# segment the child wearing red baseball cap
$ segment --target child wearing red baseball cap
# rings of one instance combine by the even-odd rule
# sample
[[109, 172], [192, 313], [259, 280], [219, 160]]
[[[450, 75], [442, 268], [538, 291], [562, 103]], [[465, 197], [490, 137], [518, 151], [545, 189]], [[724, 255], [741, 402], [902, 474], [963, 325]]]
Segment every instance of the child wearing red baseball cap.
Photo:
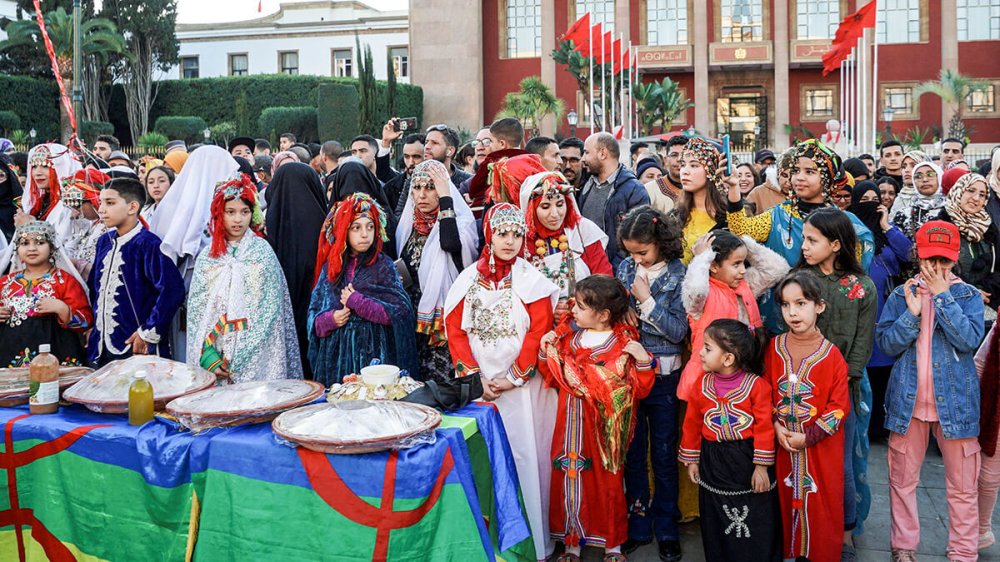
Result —
[[892, 561], [914, 561], [920, 535], [916, 492], [920, 469], [927, 447], [929, 434], [933, 431], [944, 460], [949, 511], [949, 541], [946, 554], [949, 560], [976, 560], [978, 541], [977, 481], [980, 467], [979, 423], [980, 389], [973, 357], [984, 334], [983, 301], [980, 292], [957, 277], [952, 271], [959, 254], [960, 234], [955, 225], [939, 220], [924, 223], [915, 234], [920, 273], [894, 290], [887, 300], [876, 329], [877, 342], [885, 353], [895, 358], [885, 401], [885, 428], [889, 430], [889, 465]]

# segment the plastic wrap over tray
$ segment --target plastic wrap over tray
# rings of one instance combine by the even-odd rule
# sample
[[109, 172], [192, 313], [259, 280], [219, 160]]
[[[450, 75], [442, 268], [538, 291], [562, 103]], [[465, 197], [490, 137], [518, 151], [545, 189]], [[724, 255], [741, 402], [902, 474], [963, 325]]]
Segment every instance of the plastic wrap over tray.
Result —
[[422, 382], [417, 381], [408, 376], [401, 377], [389, 384], [372, 384], [361, 377], [352, 375], [345, 378], [343, 383], [333, 384], [327, 396], [327, 401], [336, 402], [351, 400], [399, 400], [415, 390], [424, 386]]
[[218, 427], [270, 421], [283, 411], [314, 401], [322, 395], [325, 389], [323, 385], [314, 381], [290, 380], [254, 381], [211, 388], [174, 399], [166, 407], [167, 413], [175, 417], [184, 426], [195, 431]]
[[392, 401], [367, 401], [357, 400], [304, 406], [281, 414], [272, 423], [273, 430], [281, 438], [315, 451], [339, 454], [364, 453], [393, 449], [402, 449], [433, 440], [433, 431], [441, 422], [441, 416], [436, 410], [422, 405]]
[[[28, 403], [29, 393], [29, 367], [0, 368], [0, 407], [11, 407]], [[77, 366], [61, 366], [59, 385], [61, 391], [76, 383], [94, 371], [90, 368]]]
[[170, 401], [181, 396], [209, 388], [215, 384], [217, 376], [201, 368], [154, 356], [138, 355], [129, 358], [112, 362], [89, 375], [67, 390], [63, 396], [65, 400], [83, 405], [93, 411], [101, 413], [124, 413], [128, 411], [128, 394], [135, 372], [144, 371], [153, 389], [155, 409], [161, 409]]

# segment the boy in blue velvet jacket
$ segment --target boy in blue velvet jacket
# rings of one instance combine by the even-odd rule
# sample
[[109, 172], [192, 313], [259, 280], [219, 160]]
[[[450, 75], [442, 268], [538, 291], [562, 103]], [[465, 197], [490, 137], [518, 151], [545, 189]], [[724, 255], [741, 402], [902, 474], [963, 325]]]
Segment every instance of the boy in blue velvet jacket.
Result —
[[983, 298], [978, 290], [962, 281], [952, 273], [960, 249], [960, 233], [955, 225], [942, 221], [931, 221], [924, 224], [915, 235], [920, 268], [919, 274], [894, 290], [887, 300], [876, 329], [877, 341], [883, 352], [896, 358], [889, 381], [885, 402], [885, 427], [890, 431], [888, 464], [889, 468], [891, 523], [890, 537], [894, 560], [912, 560], [920, 539], [916, 490], [929, 436], [933, 430], [944, 460], [949, 514], [949, 539], [947, 554], [950, 560], [976, 560], [978, 541], [978, 503], [977, 481], [980, 465], [979, 427], [980, 389], [974, 362], [974, 355], [984, 334]]
[[[627, 455], [625, 470], [626, 496], [629, 502], [629, 539], [621, 548], [627, 553], [657, 538], [661, 560], [676, 561], [681, 559], [678, 524], [678, 478], [676, 450], [679, 429], [677, 387], [682, 367], [681, 354], [689, 328], [681, 297], [681, 288], [686, 269], [682, 262], [682, 229], [678, 222], [646, 204], [632, 210], [622, 221], [617, 237], [628, 256], [617, 267], [616, 276], [630, 291], [633, 308], [638, 317], [638, 325], [642, 346], [658, 359], [660, 366], [652, 392], [640, 401], [634, 436]], [[650, 451], [656, 494], [651, 497], [647, 468], [647, 451]]]

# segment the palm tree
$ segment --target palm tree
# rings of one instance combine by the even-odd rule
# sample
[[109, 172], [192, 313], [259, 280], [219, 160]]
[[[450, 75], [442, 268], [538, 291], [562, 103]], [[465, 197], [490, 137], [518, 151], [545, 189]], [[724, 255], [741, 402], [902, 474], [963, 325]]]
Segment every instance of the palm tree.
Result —
[[[65, 84], [68, 93], [72, 91], [73, 65], [73, 18], [64, 8], [60, 7], [44, 16], [47, 31], [53, 46], [59, 73]], [[91, 18], [81, 23], [81, 57], [100, 57], [125, 53], [125, 44], [114, 23], [104, 18]], [[12, 20], [4, 30], [8, 38], [0, 42], [0, 51], [23, 45], [34, 45], [39, 49], [45, 49], [37, 21], [33, 19]], [[63, 140], [66, 143], [72, 133], [67, 113], [64, 106], [60, 103], [60, 122]], [[83, 115], [75, 117], [81, 121]]]
[[940, 69], [940, 80], [924, 82], [915, 88], [914, 95], [918, 98], [925, 93], [930, 93], [941, 98], [942, 102], [954, 108], [954, 112], [948, 124], [948, 136], [963, 139], [967, 138], [967, 131], [963, 121], [963, 102], [975, 91], [987, 87], [987, 81], [973, 78], [963, 75], [956, 71], [949, 69]]
[[530, 76], [523, 79], [520, 83], [520, 91], [506, 94], [501, 111], [497, 114], [497, 118], [508, 117], [514, 117], [520, 120], [525, 127], [531, 131], [532, 136], [537, 136], [541, 121], [548, 115], [553, 115], [556, 121], [560, 120], [564, 111], [564, 103], [542, 81], [539, 76]]
[[641, 121], [641, 134], [646, 135], [651, 134], [654, 127], [659, 123], [664, 133], [669, 131], [673, 123], [681, 113], [693, 106], [692, 102], [680, 92], [679, 84], [666, 76], [660, 83], [654, 82], [646, 84], [639, 82], [633, 85], [633, 94], [639, 109], [639, 113]]

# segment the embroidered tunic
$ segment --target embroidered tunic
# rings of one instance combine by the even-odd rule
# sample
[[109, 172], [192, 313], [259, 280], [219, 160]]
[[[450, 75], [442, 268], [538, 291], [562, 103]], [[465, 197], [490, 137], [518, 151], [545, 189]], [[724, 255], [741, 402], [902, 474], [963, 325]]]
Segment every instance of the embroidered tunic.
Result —
[[[613, 332], [570, 331], [568, 316], [556, 331], [562, 335], [554, 346], [541, 352], [539, 369], [548, 383], [559, 388], [558, 412], [552, 444], [551, 499], [549, 518], [552, 537], [569, 545], [617, 547], [628, 539], [628, 514], [624, 488], [624, 460], [634, 427], [635, 409], [638, 401], [649, 393], [655, 381], [655, 360], [641, 365], [624, 351], [629, 330], [620, 329]], [[637, 338], [638, 334], [631, 330], [630, 336]]]
[[688, 402], [680, 444], [679, 459], [684, 463], [698, 462], [702, 438], [715, 442], [750, 439], [754, 442], [753, 463], [768, 466], [775, 463], [775, 439], [772, 421], [771, 389], [765, 380], [754, 374], [745, 374], [737, 386], [722, 397], [715, 394], [715, 373], [707, 373], [701, 378], [700, 391], [693, 393]]
[[131, 347], [125, 341], [138, 331], [141, 338], [148, 343], [148, 354], [170, 358], [170, 350], [167, 340], [162, 340], [185, 296], [183, 280], [173, 262], [161, 252], [159, 238], [138, 224], [122, 237], [114, 229], [100, 237], [97, 246], [95, 265], [88, 279], [88, 283], [95, 310], [95, 325], [88, 342], [89, 361], [99, 366], [131, 355]]
[[552, 550], [548, 531], [550, 460], [549, 456], [556, 416], [556, 393], [543, 385], [541, 377], [534, 377], [540, 339], [553, 326], [553, 312], [559, 289], [523, 259], [517, 258], [509, 275], [496, 284], [483, 281], [475, 263], [460, 274], [452, 286], [445, 303], [445, 316], [448, 345], [459, 377], [478, 371], [486, 380], [507, 379], [520, 386], [502, 393], [495, 402], [509, 437], [538, 560], [545, 559]]
[[[23, 272], [9, 274], [0, 278], [0, 306], [11, 308], [11, 317], [5, 322], [0, 323], [0, 367], [24, 367], [37, 353], [38, 345], [47, 343], [51, 345], [51, 351], [63, 365], [83, 365], [87, 359], [80, 335], [92, 327], [93, 314], [83, 288], [77, 280], [61, 269], [55, 268], [37, 279], [28, 279]], [[70, 320], [64, 324], [55, 314], [40, 313], [35, 309], [39, 301], [47, 298], [55, 298], [67, 304], [70, 309]]]
[[817, 349], [794, 366], [788, 342], [790, 335], [786, 333], [774, 338], [765, 356], [765, 371], [770, 377], [775, 420], [793, 432], [816, 434], [809, 426], [817, 426], [826, 437], [797, 453], [781, 450], [776, 456], [776, 469], [783, 526], [783, 558], [805, 557], [814, 562], [839, 562], [843, 535], [844, 515], [843, 511], [844, 475], [843, 459], [844, 435], [840, 428], [849, 404], [847, 378], [847, 365], [839, 351], [829, 340], [821, 339]]

